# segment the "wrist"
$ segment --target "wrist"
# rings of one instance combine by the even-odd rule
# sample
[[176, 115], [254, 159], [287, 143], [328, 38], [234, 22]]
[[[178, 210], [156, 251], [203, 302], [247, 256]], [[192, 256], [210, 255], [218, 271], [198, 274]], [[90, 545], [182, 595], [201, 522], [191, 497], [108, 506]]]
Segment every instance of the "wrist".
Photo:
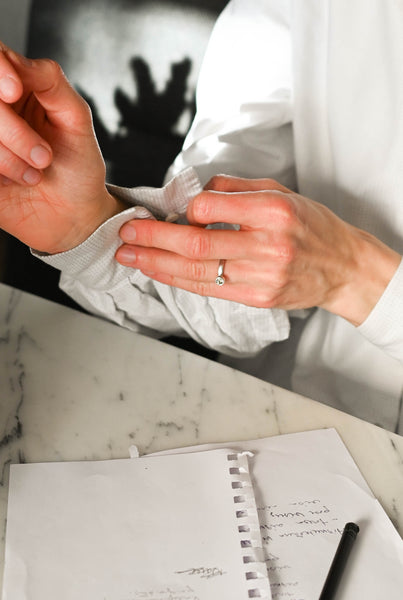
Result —
[[103, 209], [100, 212], [97, 226], [92, 230], [94, 231], [101, 225], [109, 219], [130, 207], [130, 205], [126, 203], [112, 194], [105, 188], [105, 195], [102, 204]]
[[369, 233], [352, 227], [353, 231], [351, 250], [351, 256], [345, 271], [345, 277], [343, 282], [334, 292], [329, 300], [322, 305], [323, 308], [344, 318], [355, 326], [361, 325], [369, 315], [381, 297], [396, 271], [401, 261], [401, 255], [390, 248]]
[[88, 211], [86, 215], [83, 210], [80, 220], [72, 222], [67, 236], [62, 240], [58, 240], [57, 245], [51, 248], [46, 250], [47, 254], [55, 254], [68, 251], [78, 246], [91, 236], [102, 224], [117, 214], [125, 210], [129, 207], [121, 200], [110, 194], [106, 188], [105, 188], [100, 196], [94, 201], [88, 203]]

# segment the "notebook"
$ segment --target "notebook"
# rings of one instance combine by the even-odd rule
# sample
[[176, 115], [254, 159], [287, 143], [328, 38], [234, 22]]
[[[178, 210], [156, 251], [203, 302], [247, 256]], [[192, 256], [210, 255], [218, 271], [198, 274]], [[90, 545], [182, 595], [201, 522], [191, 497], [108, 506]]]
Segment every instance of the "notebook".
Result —
[[[347, 449], [334, 428], [282, 435], [263, 439], [231, 443], [232, 448], [251, 451], [254, 457], [250, 459], [250, 470], [259, 516], [264, 556], [270, 581], [273, 600], [318, 600], [320, 593], [345, 524], [352, 521], [359, 525], [360, 531], [338, 589], [337, 600], [401, 600], [403, 596], [403, 541], [380, 504], [375, 498]], [[176, 450], [178, 452], [199, 450], [201, 446]], [[209, 445], [201, 448], [221, 447]]]
[[250, 598], [271, 598], [266, 568], [261, 559], [262, 552], [257, 512], [249, 475], [247, 455], [220, 449], [206, 452], [134, 459], [12, 465], [11, 469], [7, 527], [3, 600], [172, 600], [246, 600]]
[[264, 596], [276, 600], [314, 600], [318, 598], [345, 523], [354, 520], [361, 529], [339, 588], [338, 599], [401, 600], [403, 585], [403, 542], [384, 511], [373, 495], [336, 431], [329, 429], [234, 443], [193, 447], [131, 459], [93, 462], [16, 465], [11, 468], [3, 600], [141, 600], [234, 600]]

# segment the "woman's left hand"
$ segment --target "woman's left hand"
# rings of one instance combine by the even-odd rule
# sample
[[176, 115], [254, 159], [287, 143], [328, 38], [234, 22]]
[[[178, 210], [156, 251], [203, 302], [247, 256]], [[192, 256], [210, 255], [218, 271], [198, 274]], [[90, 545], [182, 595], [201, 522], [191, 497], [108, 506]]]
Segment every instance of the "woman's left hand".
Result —
[[[401, 256], [369, 234], [343, 221], [323, 205], [302, 196], [269, 179], [243, 179], [219, 175], [213, 178], [201, 193], [190, 202], [187, 213], [190, 226], [147, 220], [133, 220], [124, 225], [120, 232], [124, 245], [117, 250], [116, 257], [121, 264], [135, 268], [157, 281], [202, 295], [226, 299], [257, 307], [291, 309], [318, 306], [345, 318], [355, 325], [361, 324], [375, 305], [400, 263]], [[239, 231], [206, 229], [206, 225], [223, 222], [240, 225]], [[224, 262], [224, 286], [215, 284], [220, 260]]]

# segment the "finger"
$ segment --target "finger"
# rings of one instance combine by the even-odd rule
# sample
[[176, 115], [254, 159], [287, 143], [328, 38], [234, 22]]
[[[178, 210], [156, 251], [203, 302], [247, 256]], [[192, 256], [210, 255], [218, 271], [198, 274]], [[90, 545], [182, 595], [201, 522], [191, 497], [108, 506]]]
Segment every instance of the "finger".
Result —
[[[123, 245], [117, 251], [115, 257], [120, 264], [149, 273], [165, 273], [185, 280], [209, 283], [214, 282], [217, 276], [220, 261], [216, 259], [210, 260], [194, 260], [166, 251], [156, 249], [144, 248], [137, 246]], [[262, 286], [267, 284], [267, 264], [263, 268], [258, 261], [242, 260], [229, 260], [224, 263], [224, 275], [226, 282], [233, 284], [248, 281], [249, 286]]]
[[21, 96], [23, 89], [21, 81], [18, 74], [12, 65], [7, 55], [9, 50], [5, 45], [0, 42], [0, 100], [9, 103], [16, 102]]
[[87, 104], [84, 100], [69, 83], [58, 63], [49, 59], [39, 59], [26, 62], [21, 57], [13, 58], [13, 63], [19, 75], [24, 86], [24, 90], [31, 90], [45, 110], [49, 121], [62, 129], [69, 128], [69, 130], [75, 129], [78, 135], [83, 134], [83, 129], [91, 120], [91, 113]]
[[[6, 162], [0, 165], [0, 171], [11, 179], [20, 183], [27, 183], [31, 185], [38, 183], [41, 178], [40, 173], [34, 173], [30, 167], [41, 169], [46, 168], [52, 161], [52, 152], [49, 144], [28, 125], [27, 121], [16, 114], [14, 107], [22, 102], [26, 105], [29, 94], [27, 93], [22, 96], [24, 90], [18, 68], [29, 70], [33, 63], [24, 57], [8, 49], [5, 45], [0, 43], [0, 98], [7, 104], [0, 102], [0, 143], [11, 151], [17, 159], [2, 151], [2, 159]], [[17, 158], [25, 160], [27, 164], [24, 166]], [[3, 94], [1, 84], [3, 80]], [[9, 105], [13, 103], [13, 108]]]
[[293, 213], [295, 207], [288, 194], [278, 190], [237, 192], [232, 193], [209, 190], [205, 190], [195, 197], [189, 204], [187, 211], [187, 218], [191, 224], [202, 224], [227, 223], [240, 225], [241, 227], [258, 229], [265, 228], [275, 228], [281, 221], [288, 220]]
[[[237, 218], [235, 212], [231, 211], [231, 218], [227, 218], [227, 212], [223, 215], [219, 209], [226, 209], [225, 205], [213, 207], [215, 197], [203, 194], [198, 196], [190, 202], [187, 211], [187, 216], [189, 223], [194, 224], [202, 223], [207, 224], [222, 222], [237, 224], [247, 224], [247, 213], [250, 208], [245, 206], [245, 210], [239, 210], [239, 206], [233, 208], [238, 208], [239, 217]], [[286, 193], [292, 193], [290, 190], [275, 180], [267, 178], [254, 179], [250, 179], [225, 175], [216, 175], [205, 185], [204, 189], [216, 192], [220, 192], [229, 194], [265, 191], [274, 191]]]
[[[25, 119], [16, 114], [12, 107], [6, 104], [0, 102], [0, 143], [7, 148], [14, 154], [32, 167], [40, 169], [46, 168], [52, 162], [52, 151], [50, 145], [35, 131], [30, 126]], [[4, 173], [0, 162], [0, 171]], [[12, 179], [17, 179], [13, 175]]]
[[230, 285], [226, 283], [220, 287], [215, 282], [209, 283], [193, 281], [163, 273], [144, 272], [144, 274], [154, 280], [167, 285], [171, 287], [178, 288], [203, 296], [219, 298], [244, 304], [249, 306], [271, 308], [270, 302], [266, 298], [264, 294], [257, 291], [252, 286], [243, 284]]
[[191, 259], [223, 259], [230, 258], [234, 259], [254, 255], [258, 252], [257, 243], [244, 232], [224, 230], [209, 230], [193, 226], [180, 225], [171, 223], [147, 220], [132, 220], [123, 225], [120, 231], [120, 236], [124, 243], [146, 247], [167, 250]]
[[292, 191], [275, 180], [270, 178], [249, 179], [247, 178], [236, 177], [225, 175], [217, 175], [212, 178], [209, 181], [204, 187], [204, 189], [225, 192], [241, 192], [256, 191], [275, 190], [289, 193]]
[[19, 94], [13, 95], [13, 103], [19, 98], [23, 90], [27, 92], [34, 92], [39, 101], [47, 112], [49, 120], [60, 127], [67, 126], [76, 126], [81, 134], [80, 127], [92, 117], [88, 105], [70, 84], [64, 74], [59, 64], [49, 59], [39, 59], [31, 60], [9, 49], [0, 42], [0, 76], [2, 71], [4, 76], [14, 80], [19, 88]]
[[[214, 281], [217, 275], [219, 260], [192, 260], [167, 251], [139, 247], [135, 246], [123, 245], [116, 251], [116, 258], [122, 265], [138, 269], [144, 272], [165, 273], [185, 279], [202, 282], [209, 282]], [[228, 272], [225, 276], [229, 277]]]
[[24, 185], [37, 185], [40, 181], [42, 177], [41, 172], [29, 166], [22, 160], [14, 154], [7, 148], [0, 144], [0, 172], [3, 177], [3, 185], [9, 185], [12, 181]]

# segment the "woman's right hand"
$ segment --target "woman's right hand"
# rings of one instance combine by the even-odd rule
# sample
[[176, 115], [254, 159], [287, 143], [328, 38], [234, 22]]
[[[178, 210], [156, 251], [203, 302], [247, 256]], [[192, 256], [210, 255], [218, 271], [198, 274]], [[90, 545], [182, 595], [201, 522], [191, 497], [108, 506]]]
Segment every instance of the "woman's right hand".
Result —
[[0, 42], [0, 227], [36, 250], [49, 253], [65, 251], [81, 243], [104, 221], [124, 208], [105, 188], [105, 167], [93, 129], [90, 108], [69, 83], [58, 64], [48, 59], [29, 60], [13, 52]]

